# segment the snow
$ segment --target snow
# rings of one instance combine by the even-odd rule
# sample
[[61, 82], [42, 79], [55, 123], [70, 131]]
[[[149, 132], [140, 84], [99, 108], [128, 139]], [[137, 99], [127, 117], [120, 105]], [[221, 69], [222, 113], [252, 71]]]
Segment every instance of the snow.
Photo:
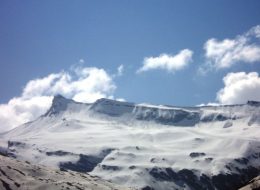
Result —
[[[259, 117], [260, 109], [258, 105], [249, 104], [229, 106], [212, 106], [188, 108], [161, 106], [149, 106], [105, 99], [101, 99], [92, 104], [84, 104], [75, 102], [59, 96], [54, 98], [52, 107], [45, 115], [32, 122], [23, 125], [2, 136], [0, 146], [9, 141], [24, 142], [24, 146], [9, 147], [19, 159], [55, 167], [59, 167], [60, 162], [68, 162], [77, 163], [81, 154], [96, 156], [101, 154], [103, 150], [112, 149], [94, 169], [91, 174], [121, 185], [140, 188], [150, 184], [156, 189], [170, 189], [179, 185], [174, 182], [168, 182], [156, 181], [146, 170], [156, 168], [172, 168], [175, 172], [184, 169], [195, 170], [210, 176], [230, 172], [225, 166], [237, 158], [243, 158], [260, 151], [260, 121]], [[58, 149], [72, 154], [61, 156], [47, 156], [45, 152], [58, 151]], [[251, 166], [259, 167], [260, 163], [254, 160], [249, 160]], [[191, 158], [190, 153], [205, 153]]]

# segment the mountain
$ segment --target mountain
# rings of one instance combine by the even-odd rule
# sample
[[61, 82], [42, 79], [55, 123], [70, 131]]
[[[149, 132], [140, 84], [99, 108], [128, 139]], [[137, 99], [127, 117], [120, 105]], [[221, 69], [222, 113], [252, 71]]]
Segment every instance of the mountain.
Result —
[[0, 145], [7, 154], [20, 160], [25, 160], [35, 164], [40, 164], [51, 167], [81, 172], [86, 172], [119, 185], [141, 189], [161, 189], [165, 190], [176, 189], [220, 189], [227, 190], [237, 189], [259, 174], [260, 170], [260, 103], [253, 101], [239, 105], [188, 107], [160, 106], [144, 104], [137, 104], [106, 99], [101, 99], [91, 104], [78, 103], [58, 95], [54, 97], [52, 105], [46, 113], [34, 121], [24, 124], [0, 136]]

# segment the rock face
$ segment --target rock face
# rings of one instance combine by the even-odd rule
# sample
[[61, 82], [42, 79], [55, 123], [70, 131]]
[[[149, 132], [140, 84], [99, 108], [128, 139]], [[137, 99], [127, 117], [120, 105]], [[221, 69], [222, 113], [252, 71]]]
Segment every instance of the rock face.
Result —
[[38, 165], [33, 165], [28, 162], [19, 161], [10, 157], [0, 156], [0, 189], [3, 190], [29, 189], [54, 190], [60, 190], [64, 189], [77, 190], [93, 189], [102, 190], [106, 190], [127, 189], [103, 180], [96, 176], [92, 176], [88, 174], [84, 173], [85, 174], [71, 171], [63, 171], [51, 169], [47, 167]]
[[259, 190], [260, 188], [260, 176], [258, 176], [248, 182], [248, 184], [238, 190]]

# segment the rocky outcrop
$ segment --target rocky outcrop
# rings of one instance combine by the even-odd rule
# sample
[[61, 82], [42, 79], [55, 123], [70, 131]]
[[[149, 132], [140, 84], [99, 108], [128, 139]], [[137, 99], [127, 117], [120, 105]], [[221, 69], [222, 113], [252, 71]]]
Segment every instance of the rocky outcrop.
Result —
[[128, 189], [103, 180], [98, 177], [90, 175], [86, 173], [81, 173], [69, 171], [65, 171], [55, 170], [44, 166], [38, 165], [33, 165], [28, 162], [21, 161], [8, 157], [0, 155], [0, 189], [3, 190], [29, 189], [48, 189], [57, 190], [68, 189], [73, 190], [96, 189], [105, 190]]
[[248, 184], [238, 190], [260, 190], [260, 176], [259, 176], [257, 177], [256, 177], [249, 181]]

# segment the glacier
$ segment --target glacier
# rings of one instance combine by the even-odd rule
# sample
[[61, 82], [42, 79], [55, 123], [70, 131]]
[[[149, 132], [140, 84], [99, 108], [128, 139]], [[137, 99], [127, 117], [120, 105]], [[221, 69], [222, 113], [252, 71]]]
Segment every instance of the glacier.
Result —
[[8, 132], [0, 134], [0, 151], [5, 151], [9, 156], [36, 164], [44, 165], [65, 170], [71, 170], [79, 172], [87, 172], [93, 175], [123, 186], [146, 190], [153, 189], [159, 190], [182, 189], [237, 189], [260, 173], [260, 102], [250, 101], [244, 104], [211, 106], [181, 107], [158, 105], [138, 104], [107, 99], [102, 98], [91, 104], [76, 102], [58, 95], [53, 98], [53, 104], [46, 113], [35, 120], [24, 124]]

